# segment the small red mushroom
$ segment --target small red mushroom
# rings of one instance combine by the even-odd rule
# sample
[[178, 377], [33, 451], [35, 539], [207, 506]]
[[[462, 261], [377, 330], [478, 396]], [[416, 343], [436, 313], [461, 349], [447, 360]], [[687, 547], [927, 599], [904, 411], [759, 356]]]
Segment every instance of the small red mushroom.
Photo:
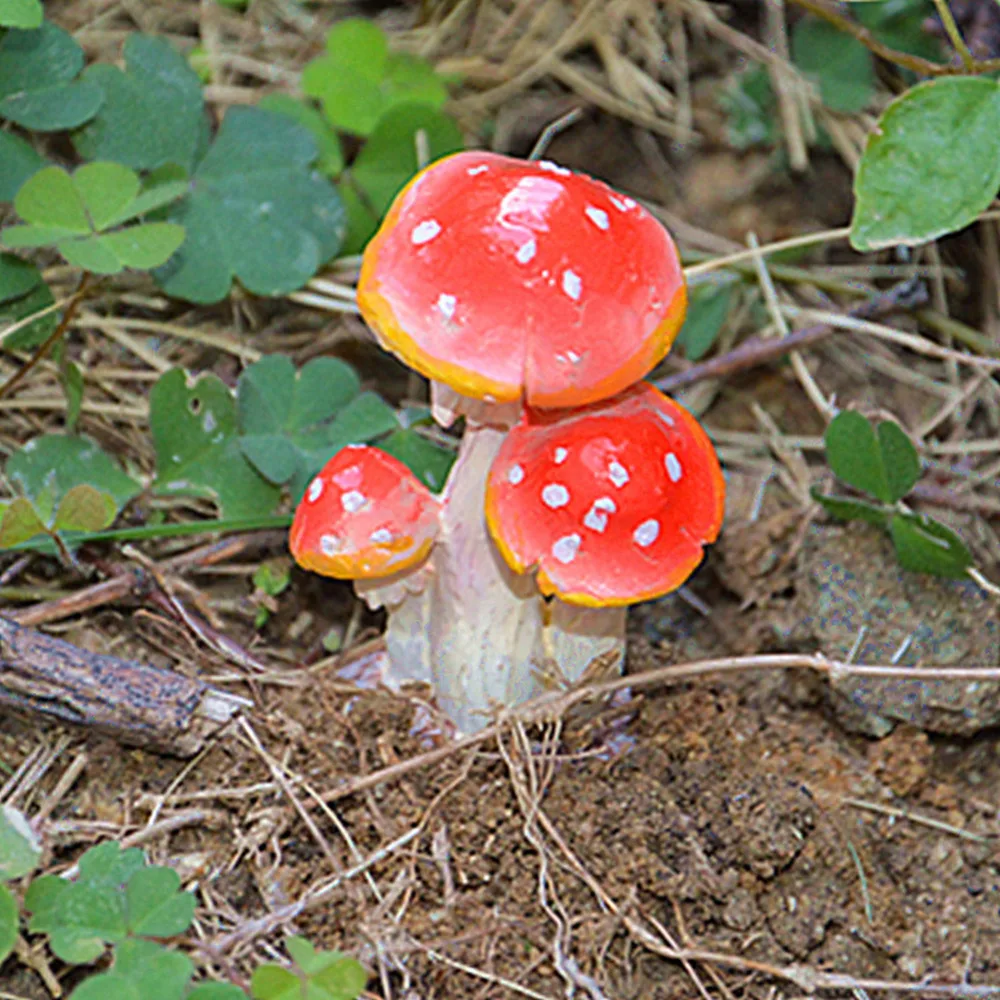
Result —
[[432, 493], [397, 459], [374, 447], [353, 444], [339, 451], [310, 483], [296, 511], [289, 537], [289, 546], [295, 560], [305, 568], [321, 574], [344, 579], [377, 579], [396, 574], [419, 563], [427, 554], [437, 534], [440, 505]]
[[583, 409], [560, 412], [528, 412], [507, 437], [493, 465], [487, 485], [486, 514], [489, 530], [509, 565], [522, 573], [537, 569], [538, 588], [567, 602], [591, 606], [623, 605], [660, 596], [682, 585], [702, 559], [704, 545], [716, 539], [723, 517], [724, 483], [716, 454], [705, 432], [687, 411], [645, 382], [615, 398]]

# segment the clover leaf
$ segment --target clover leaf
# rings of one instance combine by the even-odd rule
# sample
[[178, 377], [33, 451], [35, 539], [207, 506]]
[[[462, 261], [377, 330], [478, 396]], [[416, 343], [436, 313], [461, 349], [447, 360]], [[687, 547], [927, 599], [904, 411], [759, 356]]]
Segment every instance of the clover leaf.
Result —
[[193, 962], [184, 954], [166, 949], [152, 942], [141, 940], [126, 940], [116, 949], [114, 963], [110, 971], [86, 979], [71, 993], [71, 1000], [160, 1000], [181, 1000], [194, 971]]
[[189, 173], [207, 145], [208, 126], [200, 80], [185, 59], [166, 40], [136, 33], [130, 36], [124, 46], [125, 70], [103, 63], [92, 64], [83, 74], [83, 81], [101, 95], [102, 103], [99, 113], [73, 136], [74, 145], [81, 156], [89, 160], [111, 160], [138, 170], [151, 170], [167, 164], [176, 164]]
[[969, 550], [957, 533], [938, 521], [927, 516], [901, 511], [893, 516], [889, 527], [892, 540], [900, 565], [907, 570], [951, 578], [963, 577], [974, 562]]
[[286, 94], [272, 93], [264, 96], [256, 105], [260, 109], [284, 115], [308, 129], [316, 142], [318, 154], [315, 164], [316, 168], [329, 177], [337, 177], [344, 170], [345, 158], [340, 138], [320, 112], [313, 107]]
[[430, 489], [439, 493], [444, 486], [449, 472], [456, 457], [456, 453], [432, 442], [412, 428], [406, 428], [395, 432], [377, 442], [377, 446], [403, 463]]
[[157, 477], [154, 487], [160, 494], [196, 496], [215, 500], [226, 518], [252, 517], [274, 511], [281, 490], [259, 474], [242, 453], [237, 433], [236, 404], [228, 387], [216, 375], [206, 374], [191, 380], [182, 369], [172, 369], [164, 374], [153, 387], [150, 397], [150, 424], [157, 461]]
[[28, 248], [53, 245], [69, 263], [98, 274], [115, 274], [127, 267], [145, 269], [157, 266], [169, 258], [184, 240], [184, 227], [168, 222], [144, 222], [122, 227], [138, 216], [155, 210], [184, 193], [184, 183], [169, 179], [142, 190], [138, 176], [128, 168], [112, 161], [81, 165], [72, 176], [60, 167], [48, 166], [38, 171], [23, 184], [15, 197], [14, 207], [27, 224], [7, 227], [0, 234], [5, 245], [11, 248]]
[[444, 83], [426, 60], [411, 55], [390, 52], [386, 36], [371, 20], [360, 18], [347, 18], [338, 22], [327, 35], [325, 54], [309, 63], [303, 72], [302, 87], [304, 93], [319, 100], [328, 119], [335, 128], [364, 136], [369, 135], [383, 116], [395, 105], [405, 102], [417, 102], [439, 109], [449, 96]]
[[25, 128], [41, 131], [54, 131], [76, 127], [94, 116], [100, 107], [102, 96], [101, 91], [91, 83], [77, 78], [84, 64], [84, 51], [69, 33], [49, 22], [43, 22], [39, 27], [29, 30], [11, 29], [0, 38], [0, 118], [6, 118]]
[[216, 137], [192, 175], [190, 194], [170, 210], [167, 218], [183, 225], [187, 233], [185, 244], [154, 276], [167, 293], [199, 303], [218, 302], [227, 295], [235, 277], [252, 293], [277, 296], [299, 287], [340, 249], [346, 227], [345, 210], [334, 188], [312, 166], [319, 152], [310, 131], [283, 115], [254, 108], [235, 107], [229, 110]]
[[844, 114], [852, 114], [862, 111], [875, 95], [875, 69], [873, 55], [861, 42], [835, 27], [814, 17], [807, 16], [797, 22], [792, 32], [791, 45], [794, 64], [806, 75], [817, 83], [821, 99], [828, 108]]
[[251, 981], [251, 993], [255, 1000], [355, 1000], [364, 989], [368, 978], [363, 966], [354, 959], [336, 951], [318, 951], [303, 937], [290, 937], [285, 944], [296, 966], [295, 972], [273, 963], [265, 963], [255, 969]]
[[42, 24], [44, 16], [43, 10], [40, 0], [0, 0], [0, 27], [7, 28], [32, 29], [37, 28]]
[[852, 411], [843, 411], [831, 422], [824, 437], [829, 467], [839, 479], [887, 504], [895, 503], [908, 493], [918, 478], [920, 470], [919, 456], [903, 430], [892, 421], [882, 421], [875, 428], [862, 414]]

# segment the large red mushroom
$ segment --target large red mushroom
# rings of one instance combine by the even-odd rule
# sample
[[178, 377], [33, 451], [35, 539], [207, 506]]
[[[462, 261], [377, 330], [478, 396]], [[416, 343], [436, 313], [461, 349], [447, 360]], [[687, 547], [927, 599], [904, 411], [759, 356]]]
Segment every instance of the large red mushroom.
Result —
[[[622, 662], [626, 604], [677, 588], [701, 559], [701, 545], [714, 539], [721, 519], [722, 481], [714, 451], [692, 417], [649, 387], [630, 389], [666, 354], [683, 321], [687, 294], [678, 255], [669, 234], [643, 207], [603, 184], [550, 162], [523, 161], [480, 151], [444, 158], [423, 171], [400, 193], [365, 253], [358, 289], [359, 308], [381, 343], [431, 380], [435, 417], [446, 427], [461, 415], [466, 421], [458, 456], [438, 505], [437, 532], [427, 558], [387, 579], [376, 573], [356, 584], [372, 605], [384, 602], [390, 612], [386, 643], [395, 676], [432, 677], [440, 705], [463, 732], [481, 727], [497, 706], [514, 704], [538, 694], [542, 674], [574, 683], [595, 659]], [[583, 583], [576, 570], [587, 565], [595, 578]]]

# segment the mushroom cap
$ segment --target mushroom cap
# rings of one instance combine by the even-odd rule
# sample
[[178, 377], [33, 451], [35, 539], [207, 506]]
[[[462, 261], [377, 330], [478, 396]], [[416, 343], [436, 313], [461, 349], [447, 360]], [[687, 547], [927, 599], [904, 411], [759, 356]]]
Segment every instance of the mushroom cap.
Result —
[[426, 556], [438, 532], [440, 505], [436, 497], [399, 460], [376, 448], [363, 445], [349, 445], [332, 457], [309, 485], [296, 510], [289, 536], [289, 548], [298, 565], [323, 575], [346, 579], [382, 578], [411, 567]]
[[669, 233], [641, 206], [602, 183], [547, 161], [525, 161], [487, 152], [463, 152], [438, 161], [416, 176], [397, 198], [365, 253], [357, 292], [361, 313], [384, 345], [425, 376], [445, 383], [464, 395], [501, 402], [524, 399], [531, 406], [545, 408], [576, 406], [607, 398], [639, 380], [667, 353], [684, 319], [687, 292], [678, 254]]
[[485, 505], [488, 529], [508, 564], [519, 573], [537, 569], [537, 584], [544, 594], [555, 594], [568, 603], [592, 606], [622, 605], [659, 596], [679, 587], [702, 560], [704, 545], [716, 539], [723, 519], [724, 483], [717, 456], [704, 430], [686, 410], [645, 382], [611, 400], [576, 411], [549, 414], [529, 411], [507, 437], [495, 459], [488, 480]]

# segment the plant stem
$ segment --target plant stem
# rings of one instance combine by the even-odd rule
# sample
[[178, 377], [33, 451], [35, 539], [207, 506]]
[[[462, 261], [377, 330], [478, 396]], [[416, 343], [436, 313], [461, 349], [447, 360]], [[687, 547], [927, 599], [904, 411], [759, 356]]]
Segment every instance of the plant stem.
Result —
[[963, 38], [948, 4], [947, 0], [933, 0], [939, 17], [952, 45], [959, 54], [965, 69], [970, 73], [976, 73], [976, 61]]
[[89, 292], [92, 275], [84, 271], [77, 289], [70, 298], [60, 321], [53, 333], [39, 346], [27, 363], [0, 387], [0, 399], [8, 396], [47, 355], [65, 334], [69, 327], [77, 310]]
[[889, 62], [907, 69], [921, 76], [934, 77], [974, 73], [981, 74], [1000, 70], [1000, 59], [980, 60], [973, 59], [970, 63], [959, 66], [934, 62], [915, 55], [897, 50], [883, 44], [866, 28], [843, 14], [825, 0], [794, 0], [797, 4], [816, 16], [859, 41], [875, 55]]

